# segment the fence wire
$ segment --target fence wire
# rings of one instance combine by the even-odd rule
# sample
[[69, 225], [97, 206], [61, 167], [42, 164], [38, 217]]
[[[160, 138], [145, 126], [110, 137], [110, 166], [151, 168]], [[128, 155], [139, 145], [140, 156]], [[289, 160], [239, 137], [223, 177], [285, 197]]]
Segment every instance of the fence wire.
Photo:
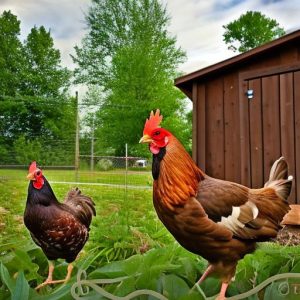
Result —
[[[138, 157], [132, 157], [100, 156], [80, 155], [80, 166], [78, 170], [73, 166], [39, 166], [44, 170], [44, 174], [50, 183], [59, 184], [75, 185], [100, 186], [118, 189], [151, 189], [152, 185], [151, 164], [146, 158]], [[0, 180], [16, 179], [23, 176], [28, 168], [27, 165], [2, 165], [0, 167]]]

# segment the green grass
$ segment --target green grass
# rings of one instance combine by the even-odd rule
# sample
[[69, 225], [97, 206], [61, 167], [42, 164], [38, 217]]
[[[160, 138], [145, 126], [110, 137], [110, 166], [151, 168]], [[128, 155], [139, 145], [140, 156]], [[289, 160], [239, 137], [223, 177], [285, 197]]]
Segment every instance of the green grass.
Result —
[[[130, 240], [125, 241], [135, 250], [152, 247], [157, 244], [163, 244], [164, 238], [169, 241], [170, 237], [157, 218], [152, 206], [152, 193], [151, 189], [127, 189], [120, 187], [103, 186], [83, 184], [79, 186], [82, 192], [92, 198], [96, 204], [97, 216], [93, 219], [89, 242], [86, 248], [92, 248], [99, 244], [104, 245], [120, 242], [124, 242], [124, 237], [130, 236]], [[30, 239], [22, 218], [26, 202], [28, 181], [26, 179], [26, 170], [0, 170], [0, 236], [2, 243], [12, 240], [25, 240]], [[85, 181], [94, 182], [101, 179], [103, 183], [122, 184], [116, 180], [118, 175], [104, 172], [95, 172], [91, 174], [87, 172], [82, 172], [79, 177]], [[63, 171], [47, 170], [43, 172], [49, 181], [74, 181], [74, 171]], [[75, 185], [69, 184], [52, 183], [52, 187], [58, 199], [63, 199], [67, 193]], [[128, 175], [128, 182], [136, 182], [136, 185], [146, 185], [150, 181], [148, 172], [143, 175], [132, 174]]]
[[[121, 169], [105, 171], [97, 171], [93, 172], [87, 171], [79, 171], [77, 176], [74, 170], [53, 170], [44, 170], [44, 173], [48, 181], [82, 182], [89, 183], [99, 183], [103, 184], [124, 185], [126, 180], [128, 185], [133, 185], [152, 187], [152, 176], [150, 171], [135, 171], [129, 170], [125, 175], [125, 170]], [[0, 169], [0, 180], [2, 179], [17, 180], [24, 181], [26, 177], [26, 170], [22, 170]]]
[[[76, 276], [79, 269], [86, 270], [88, 279], [128, 277], [120, 283], [102, 285], [108, 291], [116, 295], [123, 296], [137, 289], [153, 289], [163, 294], [170, 300], [204, 299], [193, 286], [206, 264], [204, 260], [186, 251], [177, 244], [158, 219], [153, 207], [151, 189], [129, 189], [119, 186], [118, 187], [82, 184], [80, 188], [84, 194], [91, 196], [96, 204], [97, 215], [92, 222], [89, 240], [75, 263], [75, 269], [70, 283], [64, 286], [46, 287], [38, 295], [33, 288], [47, 277], [47, 261], [40, 248], [35, 245], [23, 223], [23, 214], [26, 201], [28, 184], [25, 170], [0, 170], [0, 299], [17, 299], [20, 291], [29, 297], [23, 299], [72, 299], [70, 288], [76, 281]], [[228, 295], [235, 295], [246, 291], [273, 275], [288, 272], [300, 272], [300, 247], [283, 247], [269, 243], [260, 245], [255, 253], [247, 256], [238, 264], [236, 279], [229, 287]], [[101, 179], [103, 183], [118, 184], [124, 179], [118, 178], [119, 174], [111, 172], [80, 172], [80, 179], [93, 183]], [[51, 181], [74, 181], [74, 171], [65, 171], [45, 170], [44, 174]], [[132, 182], [136, 185], [151, 185], [151, 177], [148, 171], [140, 175], [133, 172], [128, 175], [128, 182]], [[209, 278], [200, 286], [206, 295], [212, 296], [218, 292], [220, 281], [214, 278]], [[255, 299], [275, 299], [279, 282], [264, 289]], [[74, 185], [53, 183], [52, 187], [58, 199], [63, 199], [66, 194]], [[54, 275], [56, 279], [64, 278], [66, 271], [66, 264], [62, 261], [57, 261]], [[95, 292], [91, 290], [89, 299], [97, 298]], [[137, 299], [153, 299], [146, 296], [142, 296]], [[292, 283], [288, 282], [292, 291]]]
[[[98, 257], [93, 262], [93, 268], [101, 266], [108, 262], [126, 258], [137, 253], [142, 253], [154, 248], [162, 246], [171, 242], [172, 238], [158, 219], [152, 205], [152, 189], [126, 189], [122, 187], [81, 184], [80, 188], [83, 193], [91, 197], [96, 204], [96, 210], [97, 216], [93, 218], [89, 240], [81, 253], [81, 258], [91, 253], [97, 253]], [[23, 223], [23, 214], [26, 202], [28, 182], [26, 178], [26, 170], [2, 170], [0, 172], [0, 252], [9, 262], [10, 252], [21, 248], [24, 256], [28, 249], [41, 252], [33, 243], [29, 234]], [[111, 172], [80, 172], [80, 180], [85, 182], [98, 182], [112, 184], [124, 184], [124, 175], [119, 171]], [[75, 181], [74, 171], [68, 171], [45, 170], [44, 174], [49, 181]], [[149, 186], [152, 182], [149, 172], [142, 173], [128, 172], [127, 183], [134, 185], [144, 185]], [[51, 185], [58, 199], [63, 199], [67, 193], [75, 185], [69, 184], [52, 183]], [[47, 265], [45, 258], [41, 253], [38, 269], [36, 273], [40, 276], [38, 280], [46, 277]], [[10, 264], [11, 272], [18, 272]]]

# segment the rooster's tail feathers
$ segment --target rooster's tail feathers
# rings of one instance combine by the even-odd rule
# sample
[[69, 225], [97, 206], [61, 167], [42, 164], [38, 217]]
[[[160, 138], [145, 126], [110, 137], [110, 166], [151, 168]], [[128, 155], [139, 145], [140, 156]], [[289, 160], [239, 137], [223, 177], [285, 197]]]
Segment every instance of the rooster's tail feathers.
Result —
[[284, 200], [288, 200], [287, 199], [290, 194], [292, 185], [293, 177], [292, 175], [288, 176], [288, 165], [284, 157], [280, 157], [279, 159], [275, 161], [270, 171], [270, 174], [269, 179], [265, 184], [264, 186], [267, 187], [273, 188], [276, 192], [278, 196]]

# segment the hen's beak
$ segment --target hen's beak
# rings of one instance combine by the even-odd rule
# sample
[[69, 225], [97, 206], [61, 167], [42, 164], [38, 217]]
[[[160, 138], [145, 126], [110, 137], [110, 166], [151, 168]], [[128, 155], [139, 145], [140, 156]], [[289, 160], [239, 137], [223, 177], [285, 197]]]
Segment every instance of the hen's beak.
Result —
[[147, 134], [143, 135], [144, 136], [140, 139], [139, 143], [151, 143], [153, 141], [151, 137], [148, 135]]
[[34, 172], [30, 173], [28, 173], [27, 178], [29, 180], [34, 180], [35, 179], [34, 174]]

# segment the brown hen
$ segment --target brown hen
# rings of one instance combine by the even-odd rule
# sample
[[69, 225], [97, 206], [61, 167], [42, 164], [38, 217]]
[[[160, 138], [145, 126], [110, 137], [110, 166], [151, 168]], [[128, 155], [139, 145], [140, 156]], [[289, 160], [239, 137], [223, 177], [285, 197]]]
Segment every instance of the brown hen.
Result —
[[[41, 247], [49, 262], [49, 268], [48, 277], [45, 282], [36, 287], [36, 290], [48, 284], [67, 282], [71, 278], [71, 273], [73, 268], [71, 263], [74, 261], [88, 239], [89, 235], [89, 227], [93, 216], [96, 215], [94, 204], [90, 197], [81, 194], [80, 190], [76, 189], [70, 191], [67, 195], [64, 202], [60, 203], [57, 199], [49, 183], [42, 173], [41, 169], [37, 167], [36, 162], [33, 162], [30, 166], [27, 178], [30, 180], [26, 205], [24, 216], [24, 222], [29, 231], [34, 242]], [[63, 280], [53, 280], [54, 263], [50, 262], [59, 258], [65, 259], [69, 263], [67, 277]]]
[[162, 117], [157, 109], [155, 114], [151, 113], [145, 124], [143, 135], [140, 142], [149, 143], [149, 148], [153, 155], [152, 174], [154, 179], [153, 188], [153, 203], [159, 218], [165, 226], [180, 244], [188, 250], [203, 257], [209, 262], [209, 266], [200, 279], [198, 283], [202, 282], [208, 274], [214, 274], [220, 277], [222, 285], [218, 299], [224, 299], [227, 287], [235, 273], [237, 262], [247, 254], [253, 252], [257, 241], [266, 241], [276, 236], [283, 218], [289, 209], [287, 199], [290, 193], [293, 177], [288, 175], [288, 169], [286, 161], [283, 157], [274, 162], [268, 181], [262, 189], [251, 189], [236, 183], [212, 178], [205, 174], [195, 163], [178, 140], [168, 131], [159, 127]]

